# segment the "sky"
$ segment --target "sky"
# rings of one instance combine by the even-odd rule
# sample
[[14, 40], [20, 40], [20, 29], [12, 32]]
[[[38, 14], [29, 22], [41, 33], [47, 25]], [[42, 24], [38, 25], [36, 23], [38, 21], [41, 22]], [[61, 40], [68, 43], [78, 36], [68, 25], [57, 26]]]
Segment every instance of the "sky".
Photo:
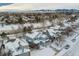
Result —
[[11, 4], [13, 3], [0, 3], [0, 8], [2, 6], [6, 6]]
[[33, 10], [46, 9], [79, 9], [79, 3], [12, 3], [14, 4], [10, 3], [0, 3], [0, 11], [12, 10], [16, 9], [14, 10]]

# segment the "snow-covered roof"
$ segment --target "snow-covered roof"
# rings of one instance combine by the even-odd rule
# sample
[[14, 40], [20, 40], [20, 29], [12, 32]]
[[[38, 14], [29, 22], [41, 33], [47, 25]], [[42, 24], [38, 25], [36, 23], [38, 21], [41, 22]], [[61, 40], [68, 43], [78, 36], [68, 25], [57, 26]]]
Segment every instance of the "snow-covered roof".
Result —
[[39, 40], [35, 40], [34, 43], [38, 44], [40, 41]]
[[51, 22], [50, 22], [47, 20], [45, 20], [45, 25], [43, 26], [51, 26]]
[[21, 51], [23, 50], [16, 51], [12, 54], [15, 56], [16, 55], [24, 54], [22, 53], [27, 53], [31, 50], [29, 49], [24, 49], [24, 52]]
[[27, 36], [33, 39], [40, 33], [38, 32], [34, 32], [32, 33], [26, 33], [26, 37]]
[[[17, 52], [17, 48], [19, 47], [19, 43], [18, 45], [19, 41], [21, 45], [24, 46], [28, 46], [28, 43], [26, 41], [22, 40], [21, 40], [17, 38], [14, 42], [8, 42], [6, 43], [5, 41], [5, 47], [14, 52], [13, 53], [12, 55], [18, 55], [23, 53], [22, 50], [23, 49], [19, 49]], [[27, 48], [24, 48], [24, 53], [29, 52], [27, 51], [31, 51]]]
[[69, 25], [73, 23], [64, 22], [63, 24], [65, 25], [65, 27], [71, 26]]
[[59, 29], [61, 27], [57, 25], [54, 26], [56, 27], [49, 27], [52, 29]]
[[73, 14], [72, 13], [72, 17], [75, 17], [77, 15]]
[[8, 35], [6, 36], [10, 38], [8, 39], [16, 39], [15, 35], [13, 34], [12, 35]]
[[43, 35], [40, 37], [45, 38], [47, 37], [47, 35]]
[[55, 33], [58, 33], [52, 29], [47, 29], [49, 33], [51, 36], [55, 36]]
[[32, 25], [29, 23], [25, 23], [23, 26], [27, 27]]
[[56, 44], [56, 42], [53, 42], [51, 45], [51, 47], [55, 48], [56, 50], [60, 50], [66, 45], [66, 41], [63, 41], [63, 43], [60, 43], [58, 47]]
[[42, 33], [41, 31], [37, 37], [38, 38], [44, 38], [42, 39], [49, 37], [47, 35]]
[[33, 24], [32, 24], [34, 28], [38, 28], [43, 27], [43, 24], [41, 23], [35, 23]]

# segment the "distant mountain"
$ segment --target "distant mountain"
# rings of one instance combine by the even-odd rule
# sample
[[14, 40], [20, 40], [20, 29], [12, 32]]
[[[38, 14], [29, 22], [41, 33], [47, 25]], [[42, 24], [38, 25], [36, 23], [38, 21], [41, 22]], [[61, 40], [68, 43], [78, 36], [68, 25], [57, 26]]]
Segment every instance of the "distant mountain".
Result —
[[[75, 3], [68, 3], [70, 4], [66, 3], [15, 3], [13, 4], [12, 4], [5, 6], [0, 7], [0, 11], [13, 10], [34, 10], [47, 9], [54, 9], [52, 10], [59, 9], [79, 9], [79, 4]], [[4, 4], [3, 3], [3, 5], [4, 5]], [[5, 5], [6, 5], [6, 4], [5, 3]]]
[[[68, 3], [65, 3], [63, 4], [63, 3], [60, 3], [60, 4], [59, 3], [15, 3], [15, 4], [11, 4], [6, 6], [2, 6], [0, 7], [0, 12], [25, 12], [26, 10], [27, 12], [35, 12], [36, 11], [36, 12], [53, 12], [55, 10], [55, 11], [65, 11], [66, 12], [66, 11], [69, 11], [68, 9], [70, 9], [70, 11], [77, 11], [77, 9], [79, 9], [78, 5], [79, 6], [79, 4], [76, 3], [76, 4], [75, 3], [69, 3], [69, 4]], [[55, 9], [56, 9], [56, 10]]]

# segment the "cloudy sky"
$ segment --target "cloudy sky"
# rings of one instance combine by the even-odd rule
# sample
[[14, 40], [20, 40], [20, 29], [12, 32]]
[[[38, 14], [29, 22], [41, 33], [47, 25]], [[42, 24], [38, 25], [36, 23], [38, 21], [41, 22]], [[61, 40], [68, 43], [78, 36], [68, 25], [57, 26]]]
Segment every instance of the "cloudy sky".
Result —
[[0, 10], [2, 11], [15, 9], [22, 10], [26, 9], [25, 10], [39, 9], [79, 9], [79, 4], [77, 3], [12, 3], [14, 4], [10, 3], [0, 3]]
[[0, 3], [0, 7], [3, 6], [9, 5], [13, 3]]

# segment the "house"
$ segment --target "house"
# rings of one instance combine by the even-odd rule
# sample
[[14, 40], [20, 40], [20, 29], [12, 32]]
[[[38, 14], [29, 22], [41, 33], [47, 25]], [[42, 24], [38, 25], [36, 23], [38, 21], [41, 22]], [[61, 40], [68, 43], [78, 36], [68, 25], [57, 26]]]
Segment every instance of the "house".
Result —
[[45, 46], [46, 44], [47, 42], [48, 44], [49, 40], [48, 35], [43, 32], [39, 32], [41, 33], [35, 38], [39, 41], [39, 44]]
[[36, 38], [38, 34], [39, 36], [39, 32], [33, 32], [31, 33], [26, 33], [26, 40], [28, 41], [31, 40], [29, 41], [34, 41]]
[[39, 39], [38, 42], [36, 40], [38, 39], [36, 38], [39, 34], [39, 32], [34, 32], [32, 33], [26, 33], [26, 40], [29, 44], [30, 49], [31, 48], [38, 49], [39, 47]]
[[23, 39], [19, 40], [21, 39], [17, 38], [13, 41], [11, 41], [5, 40], [4, 42], [6, 50], [7, 49], [11, 51], [11, 55], [14, 56], [29, 56], [30, 54], [29, 46], [27, 42]]

